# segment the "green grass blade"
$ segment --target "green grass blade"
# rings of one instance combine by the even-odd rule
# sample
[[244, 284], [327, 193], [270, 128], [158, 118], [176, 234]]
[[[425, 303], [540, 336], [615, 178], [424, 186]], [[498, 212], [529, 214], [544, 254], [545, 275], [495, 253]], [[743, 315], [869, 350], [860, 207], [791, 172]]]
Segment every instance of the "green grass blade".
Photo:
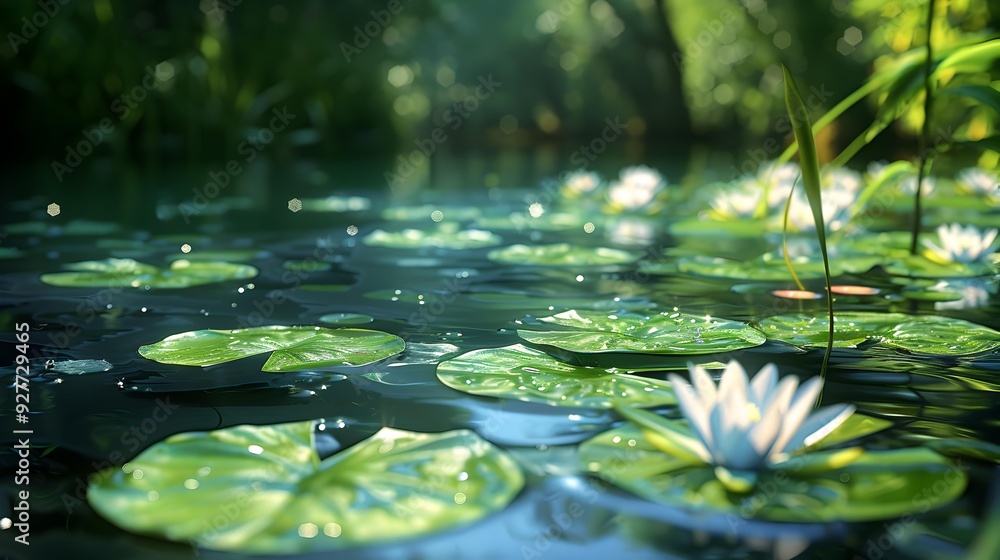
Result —
[[823, 217], [819, 163], [807, 109], [788, 69], [782, 65], [784, 79], [786, 106], [799, 147], [799, 157], [803, 183], [813, 216], [824, 265], [829, 319], [829, 331], [828, 342], [821, 369], [820, 376], [825, 378], [834, 339], [834, 318], [829, 261], [826, 240], [825, 222]]

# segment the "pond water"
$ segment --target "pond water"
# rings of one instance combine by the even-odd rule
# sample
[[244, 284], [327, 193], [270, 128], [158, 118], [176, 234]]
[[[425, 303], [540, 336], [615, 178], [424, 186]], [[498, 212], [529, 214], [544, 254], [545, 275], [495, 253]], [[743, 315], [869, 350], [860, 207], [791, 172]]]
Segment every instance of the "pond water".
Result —
[[[323, 457], [360, 442], [385, 426], [424, 433], [467, 428], [512, 454], [525, 473], [526, 485], [509, 506], [479, 521], [421, 538], [314, 556], [328, 558], [709, 558], [874, 557], [956, 556], [981, 533], [999, 482], [992, 462], [962, 458], [969, 487], [959, 500], [901, 523], [787, 523], [751, 521], [734, 528], [725, 516], [691, 516], [682, 509], [656, 504], [579, 473], [576, 445], [621, 421], [611, 410], [475, 396], [446, 387], [435, 375], [437, 364], [471, 350], [520, 344], [517, 327], [566, 310], [680, 312], [750, 322], [789, 312], [824, 316], [826, 301], [779, 298], [770, 292], [795, 287], [790, 281], [733, 280], [668, 270], [650, 273], [643, 262], [670, 263], [692, 255], [745, 258], [776, 249], [777, 237], [675, 236], [668, 227], [681, 216], [561, 215], [554, 203], [532, 218], [526, 204], [540, 195], [538, 189], [494, 188], [480, 195], [426, 194], [405, 204], [375, 197], [305, 200], [302, 211], [260, 211], [232, 205], [218, 217], [199, 216], [200, 229], [185, 226], [168, 204], [158, 211], [165, 220], [148, 228], [62, 222], [58, 228], [31, 212], [9, 212], [9, 223], [38, 220], [40, 230], [9, 233], [3, 244], [20, 248], [20, 254], [3, 261], [0, 291], [4, 340], [14, 342], [15, 323], [31, 326], [31, 555], [5, 540], [1, 548], [8, 558], [49, 558], [71, 549], [75, 558], [227, 558], [235, 556], [127, 533], [91, 511], [82, 493], [83, 481], [102, 468], [122, 463], [172, 434], [236, 426], [324, 419], [317, 447]], [[929, 356], [877, 346], [833, 351], [823, 404], [851, 402], [864, 414], [893, 421], [893, 428], [865, 441], [868, 448], [892, 447], [925, 436], [996, 442], [999, 351], [966, 356]], [[279, 373], [261, 371], [268, 353], [207, 367], [162, 364], [138, 355], [137, 349], [178, 333], [203, 329], [232, 329], [262, 325], [350, 326], [394, 333], [408, 345], [403, 353], [371, 365]], [[177, 289], [57, 287], [40, 282], [40, 274], [61, 271], [66, 263], [124, 257], [161, 267], [177, 258], [222, 260], [256, 266], [258, 276]], [[1000, 330], [1000, 304], [995, 293], [966, 306], [904, 298], [906, 284], [878, 269], [869, 273], [839, 275], [835, 284], [878, 287], [877, 295], [838, 295], [837, 311], [874, 311], [955, 317]], [[634, 255], [619, 265], [498, 263], [490, 251], [518, 244], [533, 246], [563, 244], [578, 248], [610, 248]], [[700, 363], [737, 357], [751, 373], [770, 361], [802, 379], [818, 375], [824, 352], [770, 341], [750, 349], [698, 357]], [[459, 239], [457, 231], [476, 227], [501, 237], [496, 245], [469, 248], [376, 246], [365, 242], [376, 230], [395, 231], [438, 231], [443, 241]], [[562, 360], [590, 360], [659, 380], [683, 360], [658, 360], [631, 354], [581, 356], [547, 347]], [[45, 372], [47, 360], [106, 360], [112, 369], [80, 374]], [[14, 410], [12, 382], [0, 398], [4, 418]], [[5, 468], [17, 465], [11, 442], [3, 447]], [[14, 364], [14, 344], [4, 345], [1, 363]], [[17, 488], [4, 477], [5, 508]], [[821, 280], [807, 286], [822, 292]]]

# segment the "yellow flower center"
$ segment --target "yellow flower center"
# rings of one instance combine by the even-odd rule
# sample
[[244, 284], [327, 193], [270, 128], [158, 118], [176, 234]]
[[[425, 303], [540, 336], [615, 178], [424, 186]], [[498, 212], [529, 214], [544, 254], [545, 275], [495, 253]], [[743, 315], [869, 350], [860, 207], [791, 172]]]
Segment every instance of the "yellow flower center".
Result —
[[756, 404], [752, 403], [747, 403], [746, 408], [747, 415], [751, 422], [759, 422], [761, 418], [760, 412]]

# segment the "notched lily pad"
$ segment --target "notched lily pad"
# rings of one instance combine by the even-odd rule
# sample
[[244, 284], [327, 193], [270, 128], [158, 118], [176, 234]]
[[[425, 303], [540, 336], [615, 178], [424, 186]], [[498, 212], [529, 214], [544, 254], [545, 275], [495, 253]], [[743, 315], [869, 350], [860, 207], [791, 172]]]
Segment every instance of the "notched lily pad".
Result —
[[[646, 432], [634, 424], [628, 423], [588, 439], [580, 448], [581, 469], [648, 500], [696, 514], [725, 516], [730, 528], [738, 527], [744, 519], [791, 522], [869, 521], [887, 519], [944, 505], [958, 498], [965, 490], [967, 478], [963, 470], [930, 449], [918, 448], [858, 452], [859, 448], [828, 451], [808, 451], [785, 462], [780, 469], [765, 469], [757, 472], [755, 485], [746, 493], [729, 492], [717, 477], [712, 466], [667, 454], [651, 442]], [[866, 422], [843, 425], [829, 435], [839, 441], [855, 440], [858, 435], [838, 432], [860, 429], [863, 436]], [[675, 420], [677, 432], [694, 436], [685, 420]]]
[[[605, 312], [572, 310], [538, 319], [539, 325], [518, 329], [518, 335], [527, 342], [554, 346], [568, 351], [585, 353], [604, 352], [629, 352], [655, 354], [692, 355], [724, 352], [757, 346], [764, 343], [766, 339], [762, 333], [744, 323], [730, 320], [672, 312], [646, 315], [634, 313], [609, 314]], [[548, 330], [540, 329], [552, 325]]]
[[349, 328], [339, 329], [305, 326], [265, 326], [234, 330], [199, 330], [172, 335], [154, 344], [141, 346], [138, 351], [143, 357], [162, 363], [193, 366], [210, 366], [273, 351], [261, 371], [279, 372], [338, 366], [359, 366], [375, 362], [402, 352], [406, 344], [400, 337], [380, 331]]
[[142, 452], [127, 465], [97, 473], [90, 482], [88, 500], [93, 509], [121, 529], [209, 549], [252, 554], [289, 554], [333, 550], [373, 545], [430, 534], [473, 522], [506, 507], [523, 486], [523, 475], [513, 459], [468, 429], [432, 435], [384, 428], [366, 440], [321, 461], [316, 450], [312, 421], [262, 426], [243, 425], [207, 432], [193, 432], [174, 435]]
[[[954, 355], [974, 354], [1000, 348], [1000, 332], [981, 325], [953, 318], [928, 315], [916, 316], [894, 313], [845, 312], [836, 314], [834, 346], [841, 348], [855, 348], [864, 343], [875, 344], [922, 354]], [[778, 340], [800, 347], [825, 347], [828, 334], [828, 322], [827, 318], [803, 314], [794, 314], [767, 318], [755, 324], [770, 339]]]
[[240, 280], [252, 278], [258, 274], [258, 270], [250, 265], [221, 262], [194, 262], [184, 259], [174, 261], [165, 269], [128, 259], [111, 258], [99, 261], [88, 261], [64, 265], [73, 272], [46, 273], [40, 276], [41, 281], [46, 284], [62, 287], [83, 287], [116, 288], [125, 287], [171, 289], [184, 288], [228, 280]]
[[471, 394], [574, 407], [609, 408], [619, 404], [628, 404], [643, 407], [671, 404], [676, 402], [669, 382], [620, 373], [613, 368], [607, 369], [571, 365], [559, 361], [541, 351], [517, 344], [505, 347], [475, 350], [438, 364], [437, 373], [438, 380], [451, 388]]

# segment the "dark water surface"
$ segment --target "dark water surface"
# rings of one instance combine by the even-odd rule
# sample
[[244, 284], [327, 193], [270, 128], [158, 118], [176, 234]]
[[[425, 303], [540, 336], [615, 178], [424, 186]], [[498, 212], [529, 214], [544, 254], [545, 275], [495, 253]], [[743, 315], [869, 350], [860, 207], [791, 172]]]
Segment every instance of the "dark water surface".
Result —
[[[102, 467], [128, 460], [150, 445], [178, 432], [324, 418], [332, 429], [320, 443], [327, 454], [360, 441], [384, 427], [433, 432], [467, 427], [516, 455], [528, 475], [527, 487], [506, 510], [471, 525], [420, 539], [366, 549], [314, 555], [325, 558], [717, 558], [866, 557], [868, 545], [889, 533], [885, 523], [784, 524], [753, 522], [734, 532], [722, 521], [698, 520], [575, 474], [575, 444], [609, 427], [618, 418], [613, 413], [470, 396], [445, 387], [435, 377], [435, 363], [467, 350], [518, 343], [513, 320], [576, 308], [614, 309], [622, 304], [750, 321], [783, 312], [825, 313], [824, 301], [783, 301], [767, 293], [790, 283], [770, 283], [758, 289], [731, 289], [750, 282], [644, 274], [634, 265], [599, 267], [500, 266], [485, 258], [489, 250], [400, 250], [365, 246], [360, 239], [375, 229], [436, 228], [429, 215], [389, 222], [380, 215], [392, 202], [375, 198], [369, 210], [321, 213], [232, 209], [218, 217], [200, 216], [197, 225], [186, 225], [179, 218], [97, 235], [67, 235], [66, 229], [8, 236], [2, 245], [20, 247], [26, 256], [0, 261], [0, 336], [4, 342], [0, 363], [13, 364], [14, 323], [30, 323], [34, 372], [43, 371], [46, 359], [105, 359], [114, 369], [85, 375], [45, 375], [32, 378], [31, 550], [2, 539], [0, 551], [12, 558], [237, 558], [125, 533], [92, 513], [80, 490], [87, 476]], [[997, 442], [1000, 353], [961, 358], [918, 357], [880, 348], [835, 351], [823, 402], [855, 402], [861, 412], [894, 420], [896, 433], [968, 437]], [[260, 372], [266, 355], [205, 368], [164, 365], [140, 357], [135, 349], [178, 332], [271, 324], [317, 324], [328, 313], [361, 313], [375, 318], [368, 326], [404, 337], [407, 351], [376, 366], [283, 374]], [[41, 284], [39, 273], [59, 271], [64, 263], [124, 256], [163, 267], [185, 242], [197, 253], [247, 248], [255, 253], [242, 261], [260, 269], [258, 278], [176, 290], [58, 288]], [[695, 253], [746, 257], [773, 249], [768, 240], [677, 240], [665, 232], [665, 221], [640, 220], [617, 226], [595, 215], [596, 230], [497, 229], [505, 244], [563, 242], [628, 249], [656, 259]], [[904, 539], [894, 536], [884, 558], [954, 557], [982, 531], [984, 515], [1000, 481], [989, 463], [969, 461], [970, 486], [963, 499], [919, 517]], [[874, 310], [949, 315], [1000, 329], [1000, 304], [995, 294], [982, 307], [935, 310], [933, 302], [916, 303], [893, 297], [901, 288], [875, 272], [867, 278], [843, 277], [838, 283], [874, 285], [886, 290], [877, 298], [838, 298], [838, 310]], [[425, 201], [444, 212], [444, 224], [460, 214], [458, 204], [502, 216], [523, 206], [538, 191], [506, 189], [488, 196], [428, 195]], [[737, 354], [751, 373], [766, 362], [777, 362], [783, 374], [818, 375], [822, 351], [802, 352], [771, 342]], [[11, 382], [0, 398], [4, 426], [14, 426]], [[13, 476], [0, 480], [0, 509], [12, 505]], [[16, 469], [11, 436], [4, 430], [3, 470]], [[47, 218], [16, 209], [7, 213], [8, 223]], [[143, 421], [166, 403], [167, 419], [154, 425]], [[304, 288], [324, 284], [350, 285], [344, 291], [317, 291]], [[305, 272], [287, 271], [287, 262], [302, 262]], [[315, 260], [331, 264], [330, 270], [309, 270]]]

